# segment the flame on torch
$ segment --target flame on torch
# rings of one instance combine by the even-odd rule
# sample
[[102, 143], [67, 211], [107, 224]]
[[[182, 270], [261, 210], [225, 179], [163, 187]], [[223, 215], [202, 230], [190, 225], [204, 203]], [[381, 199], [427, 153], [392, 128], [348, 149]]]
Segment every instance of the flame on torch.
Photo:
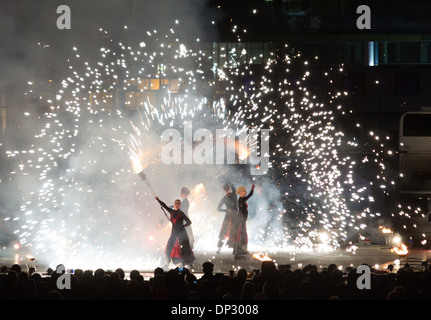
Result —
[[139, 173], [152, 164], [156, 163], [161, 160], [160, 155], [160, 146], [155, 146], [151, 144], [152, 139], [148, 135], [144, 138], [142, 134], [138, 128], [131, 123], [135, 133], [130, 135], [128, 151], [128, 154], [131, 161], [132, 168], [135, 173]]
[[143, 171], [143, 166], [141, 162], [141, 158], [137, 153], [133, 153], [131, 152], [129, 153], [132, 166], [132, 168], [135, 173], [139, 173], [139, 172]]

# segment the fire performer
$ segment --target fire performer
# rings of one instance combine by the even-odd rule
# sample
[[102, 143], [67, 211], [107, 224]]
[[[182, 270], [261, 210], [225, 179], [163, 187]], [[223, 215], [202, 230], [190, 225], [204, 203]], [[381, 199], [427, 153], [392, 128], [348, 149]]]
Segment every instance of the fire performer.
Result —
[[236, 220], [235, 229], [235, 237], [234, 252], [235, 258], [239, 258], [244, 255], [248, 253], [247, 247], [248, 243], [248, 239], [246, 227], [246, 222], [248, 218], [248, 207], [247, 200], [253, 195], [255, 186], [253, 183], [251, 190], [247, 196], [247, 192], [246, 187], [242, 186], [238, 187], [236, 192], [240, 196], [238, 200], [238, 217]]
[[[189, 209], [190, 205], [189, 202], [188, 197], [190, 194], [190, 190], [186, 187], [182, 187], [180, 193], [181, 199], [182, 197], [181, 204], [181, 211], [183, 211], [186, 216], [189, 217]], [[186, 227], [186, 229], [189, 239], [191, 248], [193, 249], [194, 239], [194, 238], [191, 225], [190, 225]]]
[[174, 262], [180, 258], [183, 266], [189, 265], [192, 269], [192, 264], [195, 258], [193, 251], [190, 245], [189, 238], [187, 234], [186, 227], [191, 225], [191, 220], [180, 210], [181, 206], [181, 201], [178, 199], [174, 201], [174, 207], [173, 209], [167, 206], [164, 202], [160, 200], [158, 196], [155, 196], [155, 198], [164, 209], [170, 213], [170, 222], [172, 223], [172, 227], [171, 234], [168, 240], [165, 251], [167, 262], [168, 265], [172, 261]]
[[223, 245], [225, 240], [227, 240], [226, 244], [229, 248], [233, 248], [235, 240], [234, 231], [234, 222], [237, 218], [238, 212], [238, 208], [236, 190], [234, 185], [226, 183], [223, 187], [224, 193], [225, 191], [225, 196], [221, 199], [217, 208], [217, 211], [221, 212], [225, 212], [225, 216], [222, 225], [219, 236], [218, 247], [217, 253], [219, 253]]

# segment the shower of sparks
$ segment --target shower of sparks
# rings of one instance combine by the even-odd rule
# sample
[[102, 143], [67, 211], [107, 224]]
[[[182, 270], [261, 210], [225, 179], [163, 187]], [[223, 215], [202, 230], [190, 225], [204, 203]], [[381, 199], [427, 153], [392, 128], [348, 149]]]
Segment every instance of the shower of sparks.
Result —
[[[162, 199], [166, 188], [179, 188], [171, 184], [160, 166], [160, 135], [162, 129], [180, 126], [189, 118], [194, 124], [216, 128], [233, 128], [238, 132], [250, 128], [270, 128], [271, 136], [270, 155], [271, 166], [268, 174], [247, 179], [244, 175], [236, 178], [258, 185], [256, 195], [249, 200], [249, 250], [264, 252], [307, 250], [333, 250], [349, 239], [349, 233], [366, 231], [368, 219], [381, 217], [381, 213], [371, 208], [375, 197], [389, 196], [396, 183], [385, 166], [385, 159], [394, 153], [384, 145], [389, 139], [371, 132], [365, 146], [336, 128], [337, 122], [348, 114], [336, 101], [348, 93], [333, 89], [323, 98], [306, 85], [312, 76], [310, 62], [293, 50], [283, 57], [271, 52], [258, 76], [251, 65], [256, 57], [247, 56], [245, 49], [240, 50], [239, 59], [218, 68], [214, 67], [211, 50], [196, 49], [179, 41], [173, 29], [168, 35], [160, 35], [154, 29], [134, 46], [110, 39], [108, 44], [100, 49], [100, 58], [95, 64], [84, 60], [76, 46], [69, 62], [70, 76], [63, 80], [54, 100], [48, 98], [49, 110], [41, 117], [42, 125], [29, 150], [7, 151], [8, 158], [17, 159], [17, 170], [11, 171], [11, 180], [19, 184], [21, 207], [19, 212], [4, 220], [17, 228], [14, 232], [21, 246], [36, 257], [43, 257], [52, 265], [63, 262], [69, 267], [95, 267], [99, 263], [106, 267], [131, 266], [159, 266], [170, 227], [160, 222], [161, 215], [150, 193], [146, 192], [136, 174], [145, 168], [152, 181], [161, 180], [163, 187], [156, 190]], [[194, 232], [195, 250], [214, 251], [222, 218], [215, 210], [221, 193], [209, 194], [209, 186], [202, 182], [192, 187], [190, 215]], [[355, 174], [360, 170], [367, 171], [373, 165], [374, 174], [367, 183], [357, 184]], [[238, 146], [239, 160], [245, 160], [257, 145]], [[371, 150], [362, 160], [341, 151], [367, 148]], [[124, 107], [115, 110], [115, 93], [125, 91]], [[400, 203], [398, 214], [408, 216], [420, 212], [420, 208], [404, 208]], [[220, 169], [208, 167], [205, 174], [215, 180], [223, 175]], [[168, 79], [176, 79], [166, 89], [154, 88]], [[225, 94], [215, 98], [211, 95], [215, 88], [223, 88]], [[332, 84], [331, 74], [343, 71], [333, 69], [323, 75]], [[248, 76], [254, 79], [244, 84], [236, 79]], [[136, 110], [131, 117], [125, 113]]]

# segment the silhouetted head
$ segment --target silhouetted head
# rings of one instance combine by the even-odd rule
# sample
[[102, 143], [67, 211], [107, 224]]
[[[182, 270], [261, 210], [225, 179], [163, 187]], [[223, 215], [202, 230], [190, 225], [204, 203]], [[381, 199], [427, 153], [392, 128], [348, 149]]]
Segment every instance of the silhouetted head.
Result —
[[227, 183], [226, 182], [223, 186], [223, 190], [227, 193], [231, 192], [231, 188], [229, 184]]
[[183, 187], [181, 190], [180, 195], [182, 198], [187, 198], [189, 196], [190, 192], [190, 191], [187, 187]]

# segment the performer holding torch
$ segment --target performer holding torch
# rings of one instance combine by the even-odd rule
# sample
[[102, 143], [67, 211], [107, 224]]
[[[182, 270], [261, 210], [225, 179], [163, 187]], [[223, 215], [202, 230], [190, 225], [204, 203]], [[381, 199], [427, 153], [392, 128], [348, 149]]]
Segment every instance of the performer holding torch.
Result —
[[187, 232], [186, 227], [191, 225], [191, 220], [180, 210], [181, 206], [181, 201], [178, 199], [174, 201], [174, 205], [173, 209], [168, 206], [156, 196], [155, 198], [164, 209], [169, 212], [170, 216], [170, 220], [172, 224], [171, 234], [168, 240], [165, 251], [167, 262], [168, 265], [171, 261], [175, 261], [175, 258], [180, 258], [184, 267], [188, 265], [192, 268], [192, 264], [195, 258], [192, 250]]
[[253, 183], [251, 190], [247, 195], [246, 187], [242, 186], [238, 187], [236, 191], [239, 196], [238, 203], [238, 213], [239, 211], [237, 222], [235, 228], [235, 239], [234, 252], [235, 258], [240, 258], [248, 253], [247, 248], [248, 243], [248, 239], [246, 227], [246, 222], [248, 218], [248, 207], [247, 200], [253, 195], [255, 186]]
[[[168, 240], [165, 252], [168, 266], [171, 260], [176, 263], [176, 259], [182, 261], [183, 266], [189, 265], [192, 269], [192, 264], [195, 258], [190, 243], [186, 228], [191, 225], [191, 221], [184, 212], [180, 210], [181, 206], [181, 201], [178, 199], [174, 201], [173, 209], [169, 207], [155, 195], [155, 193], [143, 170], [138, 174], [147, 185], [155, 198], [159, 203], [166, 217], [172, 224], [172, 228], [170, 237]], [[171, 215], [169, 217], [166, 211]]]

